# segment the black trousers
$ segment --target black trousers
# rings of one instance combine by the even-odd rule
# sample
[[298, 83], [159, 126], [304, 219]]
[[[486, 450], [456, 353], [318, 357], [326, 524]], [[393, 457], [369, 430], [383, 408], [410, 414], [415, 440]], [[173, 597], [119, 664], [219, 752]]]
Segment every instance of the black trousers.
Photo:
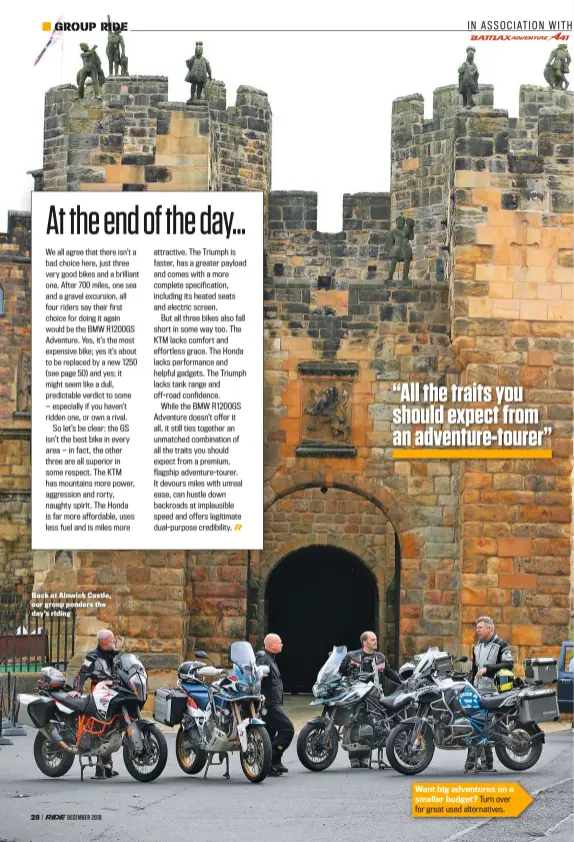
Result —
[[272, 743], [272, 764], [280, 763], [282, 755], [292, 742], [294, 735], [294, 728], [293, 724], [282, 707], [273, 705], [274, 706], [267, 706], [267, 713], [265, 717], [265, 724]]
[[492, 766], [494, 758], [493, 755], [493, 750], [492, 746], [487, 746], [481, 747], [473, 746], [468, 748], [467, 759], [467, 764], [471, 763], [475, 764], [483, 758], [488, 765]]

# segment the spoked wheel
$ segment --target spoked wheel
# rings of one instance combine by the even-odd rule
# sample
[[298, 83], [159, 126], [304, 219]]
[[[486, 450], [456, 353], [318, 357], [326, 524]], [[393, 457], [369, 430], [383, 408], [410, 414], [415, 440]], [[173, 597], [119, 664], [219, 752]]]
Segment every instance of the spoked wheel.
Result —
[[263, 781], [267, 776], [270, 770], [272, 755], [272, 744], [268, 733], [266, 729], [261, 727], [249, 727], [247, 731], [247, 751], [240, 751], [240, 760], [243, 771], [245, 775], [250, 782], [257, 783]]
[[531, 744], [530, 738], [541, 732], [534, 723], [528, 723], [512, 731], [508, 738], [508, 744], [499, 744], [495, 745], [496, 754], [501, 763], [508, 768], [515, 771], [522, 771], [530, 768], [536, 764], [540, 758], [544, 744], [540, 738]]
[[124, 738], [123, 749], [123, 757], [126, 768], [132, 777], [141, 782], [149, 782], [155, 780], [162, 772], [166, 764], [168, 753], [166, 740], [162, 732], [154, 725], [147, 725], [141, 731], [144, 748], [143, 752], [136, 754], [131, 743], [127, 737]]
[[62, 776], [68, 772], [72, 766], [74, 762], [75, 755], [63, 749], [55, 743], [48, 740], [40, 731], [36, 735], [33, 748], [35, 761], [38, 767], [43, 774], [53, 778]]
[[333, 729], [326, 735], [325, 724], [307, 723], [300, 732], [297, 741], [297, 753], [300, 761], [304, 767], [311, 771], [322, 771], [328, 768], [334, 761], [337, 755], [339, 745], [337, 731]]
[[180, 726], [176, 738], [176, 757], [179, 765], [183, 772], [190, 775], [199, 773], [204, 767], [207, 761], [207, 753], [200, 750], [187, 749], [184, 745], [184, 738], [185, 734], [184, 729]]
[[396, 726], [388, 736], [386, 744], [386, 753], [390, 764], [397, 771], [405, 775], [414, 775], [424, 771], [430, 763], [434, 754], [435, 745], [431, 730], [425, 725], [414, 747], [413, 743], [415, 723], [411, 722], [404, 722]]

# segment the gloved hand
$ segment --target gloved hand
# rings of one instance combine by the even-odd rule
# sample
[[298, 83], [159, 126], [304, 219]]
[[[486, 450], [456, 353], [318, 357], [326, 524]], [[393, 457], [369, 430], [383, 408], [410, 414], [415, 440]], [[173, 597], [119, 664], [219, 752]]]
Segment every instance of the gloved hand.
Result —
[[67, 695], [71, 697], [80, 697], [81, 695], [82, 694], [78, 692], [74, 690], [75, 691], [69, 691]]

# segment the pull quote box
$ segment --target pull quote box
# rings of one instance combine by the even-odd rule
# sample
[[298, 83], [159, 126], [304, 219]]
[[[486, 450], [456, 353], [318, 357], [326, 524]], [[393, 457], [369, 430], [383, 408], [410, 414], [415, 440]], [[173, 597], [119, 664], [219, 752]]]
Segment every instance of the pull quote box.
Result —
[[93, 549], [206, 550], [261, 549], [263, 545], [263, 197], [261, 193], [135, 193], [33, 193], [32, 371], [34, 419], [32, 430], [32, 545], [34, 549]]

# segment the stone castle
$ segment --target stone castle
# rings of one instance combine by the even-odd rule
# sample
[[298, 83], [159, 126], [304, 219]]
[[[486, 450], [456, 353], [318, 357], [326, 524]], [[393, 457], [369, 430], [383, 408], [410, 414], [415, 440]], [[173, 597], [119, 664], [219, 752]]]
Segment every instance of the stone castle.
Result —
[[[371, 625], [379, 635], [379, 646], [395, 662], [432, 644], [468, 654], [477, 615], [490, 614], [519, 661], [528, 656], [555, 656], [569, 628], [572, 536], [573, 251], [573, 93], [534, 86], [521, 87], [518, 118], [493, 108], [493, 87], [481, 84], [475, 109], [463, 110], [456, 84], [435, 90], [432, 119], [424, 119], [424, 100], [418, 93], [392, 102], [391, 192], [344, 194], [342, 231], [318, 232], [316, 193], [271, 191], [271, 107], [264, 91], [240, 86], [234, 106], [227, 107], [223, 83], [207, 83], [204, 102], [170, 102], [166, 77], [136, 76], [107, 79], [101, 99], [78, 100], [75, 86], [58, 86], [45, 94], [44, 169], [33, 172], [37, 191], [258, 190], [265, 195], [264, 321], [265, 325], [265, 549], [260, 552], [30, 552], [30, 217], [10, 213], [7, 233], [0, 236], [0, 591], [106, 591], [113, 594], [105, 609], [79, 615], [76, 627], [78, 651], [93, 647], [97, 629], [108, 625], [155, 671], [171, 670], [200, 647], [219, 660], [236, 638], [259, 644], [266, 630], [280, 631], [289, 650], [303, 660], [315, 640], [320, 650], [306, 683], [333, 643], [358, 645], [357, 634]], [[524, 386], [525, 405], [539, 408], [542, 425], [552, 425], [553, 459], [393, 460], [391, 412], [400, 399], [392, 384], [402, 382]], [[410, 280], [389, 280], [388, 231], [399, 211], [416, 221]], [[318, 395], [331, 395], [334, 414], [312, 415]]]

